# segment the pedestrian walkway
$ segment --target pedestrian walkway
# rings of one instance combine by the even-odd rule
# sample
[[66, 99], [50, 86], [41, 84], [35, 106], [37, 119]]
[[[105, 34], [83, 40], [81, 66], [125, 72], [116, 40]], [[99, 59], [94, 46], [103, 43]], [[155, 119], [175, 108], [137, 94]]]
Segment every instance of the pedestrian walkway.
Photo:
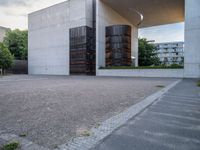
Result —
[[185, 79], [180, 83], [170, 90], [151, 106], [137, 116], [133, 118], [124, 125], [98, 144], [95, 148], [90, 150], [200, 150], [200, 88], [196, 86], [197, 80]]

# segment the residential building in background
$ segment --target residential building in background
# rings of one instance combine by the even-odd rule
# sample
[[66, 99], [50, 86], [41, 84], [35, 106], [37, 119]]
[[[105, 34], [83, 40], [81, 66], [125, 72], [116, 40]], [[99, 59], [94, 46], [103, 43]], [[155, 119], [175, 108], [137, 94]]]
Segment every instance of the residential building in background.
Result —
[[10, 29], [8, 28], [7, 28], [0, 26], [0, 42], [3, 42], [3, 40], [7, 31]]
[[184, 42], [171, 42], [169, 43], [156, 43], [154, 44], [159, 58], [162, 65], [171, 66], [169, 65], [175, 64], [179, 65], [184, 66]]

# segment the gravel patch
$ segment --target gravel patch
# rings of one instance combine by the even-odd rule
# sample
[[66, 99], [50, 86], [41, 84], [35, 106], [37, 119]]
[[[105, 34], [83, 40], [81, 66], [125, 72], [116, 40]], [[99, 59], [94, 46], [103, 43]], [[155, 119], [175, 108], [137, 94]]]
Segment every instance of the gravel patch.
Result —
[[71, 77], [63, 76], [27, 76], [23, 75], [21, 76], [11, 76], [0, 78], [0, 130], [20, 136], [21, 135], [25, 135], [28, 140], [48, 148], [53, 149], [79, 135], [82, 131], [86, 132], [87, 130], [99, 125], [102, 122], [113, 116], [118, 114], [133, 105], [139, 102], [148, 96], [157, 91], [161, 90], [160, 86], [165, 87], [178, 79], [158, 78], [129, 78], [107, 77], [69, 76]]

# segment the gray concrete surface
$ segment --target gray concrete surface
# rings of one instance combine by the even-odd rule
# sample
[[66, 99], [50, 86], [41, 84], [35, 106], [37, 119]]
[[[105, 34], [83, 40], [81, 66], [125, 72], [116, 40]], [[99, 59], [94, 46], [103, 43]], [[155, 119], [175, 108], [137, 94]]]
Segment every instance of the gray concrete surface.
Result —
[[149, 95], [161, 89], [156, 85], [168, 85], [177, 79], [147, 78], [123, 78], [74, 76], [70, 77], [60, 76], [21, 76], [11, 76], [0, 78], [0, 130], [2, 130], [9, 134], [14, 134], [18, 135], [25, 134], [27, 139], [39, 145], [53, 149], [59, 145], [65, 143], [72, 138], [76, 136], [80, 136], [79, 134], [81, 130], [89, 129], [96, 126], [101, 122], [121, 112], [127, 108], [140, 101]]
[[191, 80], [187, 79], [189, 80], [184, 80], [173, 88], [154, 104], [143, 112], [137, 116], [133, 118], [123, 126], [114, 132], [108, 137], [102, 141], [94, 148], [91, 150], [199, 150], [200, 148], [200, 88], [196, 86], [198, 80]]

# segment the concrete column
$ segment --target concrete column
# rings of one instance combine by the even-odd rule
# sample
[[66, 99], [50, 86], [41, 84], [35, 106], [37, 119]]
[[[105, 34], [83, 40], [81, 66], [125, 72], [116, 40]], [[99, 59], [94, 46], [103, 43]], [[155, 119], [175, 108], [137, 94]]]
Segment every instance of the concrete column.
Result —
[[199, 78], [200, 76], [200, 0], [185, 0], [185, 67], [184, 76], [188, 78]]
[[139, 47], [138, 38], [138, 28], [136, 27], [133, 28], [132, 26], [132, 44], [131, 42], [132, 46], [132, 56], [135, 57], [135, 67], [138, 67], [138, 45]]

